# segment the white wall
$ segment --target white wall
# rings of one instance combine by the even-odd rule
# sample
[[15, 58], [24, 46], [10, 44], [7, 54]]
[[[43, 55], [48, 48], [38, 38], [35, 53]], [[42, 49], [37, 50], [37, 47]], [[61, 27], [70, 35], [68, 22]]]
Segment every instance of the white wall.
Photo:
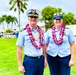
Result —
[[74, 35], [76, 36], [76, 25], [66, 25], [66, 27], [71, 29], [72, 30]]

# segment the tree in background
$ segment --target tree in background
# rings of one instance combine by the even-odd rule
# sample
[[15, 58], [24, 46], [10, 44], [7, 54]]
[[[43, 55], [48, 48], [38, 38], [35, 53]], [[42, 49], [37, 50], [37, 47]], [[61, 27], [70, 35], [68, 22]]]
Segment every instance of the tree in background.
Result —
[[74, 19], [74, 14], [70, 12], [66, 13], [68, 14], [64, 14], [64, 16], [63, 21], [65, 25], [69, 25], [76, 24], [75, 17]]
[[56, 12], [57, 11], [56, 8], [55, 8], [48, 6], [44, 8], [44, 10], [43, 8], [41, 13], [42, 15], [42, 19], [41, 17], [40, 21], [44, 21], [46, 30], [51, 27], [52, 23], [53, 25], [52, 17], [55, 11]]
[[5, 30], [4, 23], [5, 25], [7, 15], [2, 15], [2, 17], [0, 19], [0, 24], [2, 24], [3, 28], [4, 32]]
[[[9, 14], [6, 18], [6, 22], [8, 25], [7, 24], [8, 28], [6, 29], [10, 29], [12, 32], [13, 24], [14, 22], [15, 26], [17, 22], [18, 24], [18, 22], [17, 18], [10, 15]], [[9, 27], [10, 24], [10, 28]], [[12, 23], [12, 24], [11, 25], [11, 23]]]
[[74, 18], [74, 24], [76, 24], [76, 18]]
[[[14, 9], [15, 12], [18, 8], [18, 19], [19, 25], [18, 23], [19, 29], [20, 31], [20, 10], [23, 14], [25, 9], [26, 11], [27, 7], [26, 8], [27, 4], [27, 3], [25, 2], [29, 0], [10, 0], [9, 3], [11, 5], [10, 10]], [[17, 5], [17, 6], [16, 7], [16, 5]]]
[[16, 25], [18, 22], [17, 18], [13, 16], [11, 18], [11, 24], [12, 22], [11, 27], [11, 31], [13, 27], [13, 23], [14, 24]]
[[65, 25], [76, 24], [76, 19], [74, 18], [74, 14], [70, 12], [66, 14], [66, 13], [63, 12], [61, 8], [57, 8], [49, 6], [48, 6], [44, 8], [43, 8], [41, 12], [42, 16], [43, 17], [39, 20], [42, 21], [45, 23], [46, 32], [48, 29], [48, 28], [52, 27], [53, 23], [52, 18], [55, 12], [56, 13], [61, 13], [61, 11], [64, 17], [63, 22]]
[[0, 26], [2, 23], [3, 26], [4, 31], [5, 30], [3, 22], [3, 18], [0, 17]]
[[[2, 17], [0, 19], [0, 25], [2, 23], [4, 31], [5, 30], [4, 24], [7, 23], [7, 28], [5, 29], [8, 29], [12, 30], [13, 26], [13, 22], [14, 24], [18, 23], [17, 18], [13, 16], [9, 15], [8, 16], [6, 15], [2, 15]], [[10, 23], [12, 23], [10, 27], [12, 28], [10, 29], [9, 27]]]

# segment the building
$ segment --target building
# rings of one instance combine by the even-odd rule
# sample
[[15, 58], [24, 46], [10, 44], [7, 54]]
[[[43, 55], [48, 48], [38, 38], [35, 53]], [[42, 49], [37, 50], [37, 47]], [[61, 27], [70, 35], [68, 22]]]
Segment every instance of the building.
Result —
[[71, 29], [73, 32], [73, 33], [75, 36], [76, 38], [76, 25], [66, 25], [66, 27]]

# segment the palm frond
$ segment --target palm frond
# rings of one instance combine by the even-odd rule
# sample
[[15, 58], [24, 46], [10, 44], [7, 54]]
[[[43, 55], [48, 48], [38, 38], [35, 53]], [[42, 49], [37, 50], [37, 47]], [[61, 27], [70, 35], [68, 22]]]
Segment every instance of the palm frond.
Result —
[[24, 12], [24, 10], [22, 9], [20, 9], [23, 14]]
[[9, 3], [11, 5], [13, 1], [14, 0], [10, 0]]
[[13, 8], [13, 6], [11, 6], [9, 10], [12, 10]]
[[10, 8], [10, 10], [14, 9], [15, 5], [16, 7], [16, 2], [15, 0]]
[[16, 9], [18, 8], [14, 8], [14, 11], [18, 10]]

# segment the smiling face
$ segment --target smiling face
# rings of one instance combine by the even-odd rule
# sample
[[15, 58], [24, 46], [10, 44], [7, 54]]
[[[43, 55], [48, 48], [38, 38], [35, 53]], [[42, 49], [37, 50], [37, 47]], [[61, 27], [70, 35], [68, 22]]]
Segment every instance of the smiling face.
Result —
[[59, 26], [60, 27], [63, 23], [63, 19], [54, 19], [54, 24], [55, 26]]
[[28, 17], [28, 18], [30, 25], [36, 25], [38, 21], [38, 17], [34, 16], [32, 16]]

